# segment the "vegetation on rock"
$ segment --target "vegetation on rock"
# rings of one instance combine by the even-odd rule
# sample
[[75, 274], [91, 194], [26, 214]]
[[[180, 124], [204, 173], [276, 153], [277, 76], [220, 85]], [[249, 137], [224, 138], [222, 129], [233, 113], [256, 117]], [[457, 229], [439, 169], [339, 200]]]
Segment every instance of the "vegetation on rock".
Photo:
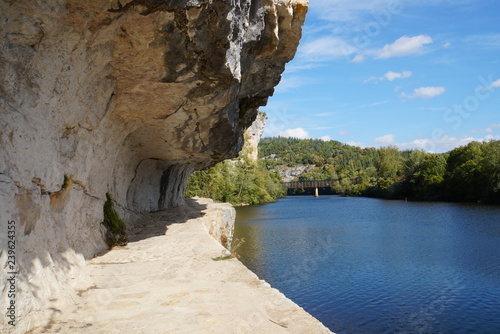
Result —
[[107, 241], [109, 247], [111, 248], [117, 245], [127, 245], [128, 236], [126, 230], [126, 225], [115, 210], [114, 211], [113, 200], [110, 194], [106, 192], [106, 201], [103, 206], [104, 220], [104, 225], [108, 228], [108, 232]]
[[[212, 260], [216, 261], [220, 261], [229, 259], [233, 258], [237, 258], [241, 257], [235, 251], [245, 242], [244, 238], [240, 238], [242, 239], [237, 239], [233, 240], [232, 244], [228, 247], [228, 249], [223, 250], [220, 256], [218, 257], [212, 258]], [[229, 254], [226, 253], [230, 252], [229, 253]]]
[[61, 190], [65, 190], [69, 188], [70, 187], [72, 182], [71, 177], [65, 174], [64, 173], [64, 178], [63, 183], [61, 189]]

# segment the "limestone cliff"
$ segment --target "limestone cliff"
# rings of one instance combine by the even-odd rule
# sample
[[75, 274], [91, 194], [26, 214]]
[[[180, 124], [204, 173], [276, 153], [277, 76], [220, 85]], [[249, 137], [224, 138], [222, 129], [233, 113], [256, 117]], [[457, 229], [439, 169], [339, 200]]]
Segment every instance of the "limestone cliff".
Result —
[[[285, 65], [295, 54], [307, 8], [307, 0], [132, 0], [120, 3], [115, 0], [54, 0], [50, 1], [2, 0], [0, 6], [0, 230], [2, 252], [0, 256], [2, 267], [7, 263], [7, 222], [14, 221], [16, 228], [16, 302], [17, 330], [21, 331], [44, 322], [50, 314], [49, 305], [69, 298], [85, 259], [104, 249], [103, 205], [108, 191], [113, 196], [116, 210], [129, 225], [144, 213], [182, 204], [187, 179], [192, 171], [237, 155], [243, 144], [243, 133], [256, 117], [258, 107], [264, 105], [278, 82]], [[4, 288], [0, 300], [0, 308], [4, 310], [10, 301]], [[5, 329], [7, 318], [1, 317], [1, 326]], [[0, 280], [6, 282], [5, 269]]]
[[258, 160], [258, 145], [265, 128], [266, 118], [266, 114], [260, 111], [255, 120], [250, 127], [248, 127], [244, 134], [244, 145], [240, 153], [240, 157], [244, 156], [255, 162]]
[[279, 165], [275, 167], [275, 169], [280, 175], [284, 183], [285, 182], [291, 182], [295, 179], [302, 175], [302, 174], [307, 173], [317, 166], [313, 165], [297, 165], [292, 167], [292, 166], [283, 165]]

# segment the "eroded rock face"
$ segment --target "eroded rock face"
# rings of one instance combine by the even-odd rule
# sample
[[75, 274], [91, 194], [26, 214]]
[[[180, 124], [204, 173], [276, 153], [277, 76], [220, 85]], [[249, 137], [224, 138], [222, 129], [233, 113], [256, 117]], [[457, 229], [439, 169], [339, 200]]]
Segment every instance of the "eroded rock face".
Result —
[[243, 147], [240, 153], [240, 156], [245, 156], [254, 162], [258, 160], [258, 145], [263, 134], [265, 129], [266, 117], [265, 113], [260, 112], [255, 120], [249, 128], [245, 132], [244, 136], [245, 142]]
[[[50, 318], [49, 304], [63, 302], [71, 296], [71, 286], [78, 278], [78, 267], [84, 265], [84, 260], [105, 249], [102, 206], [107, 192], [113, 195], [116, 210], [130, 224], [143, 213], [182, 204], [187, 180], [191, 172], [237, 155], [243, 144], [243, 132], [256, 118], [258, 107], [264, 105], [278, 82], [285, 65], [293, 56], [299, 41], [307, 7], [307, 0], [247, 0], [233, 1], [211, 0], [132, 0], [128, 3], [94, 0], [14, 1], [5, 0], [0, 3], [0, 211], [1, 264], [7, 263], [7, 221], [16, 221], [17, 309], [18, 330], [23, 331]], [[10, 302], [6, 294], [1, 294], [0, 309]], [[0, 281], [7, 279], [3, 270]]]

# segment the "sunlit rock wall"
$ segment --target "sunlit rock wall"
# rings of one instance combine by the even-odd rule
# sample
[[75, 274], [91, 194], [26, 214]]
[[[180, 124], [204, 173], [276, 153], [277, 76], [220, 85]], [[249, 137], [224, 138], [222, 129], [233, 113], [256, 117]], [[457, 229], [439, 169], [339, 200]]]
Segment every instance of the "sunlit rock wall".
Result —
[[250, 127], [247, 128], [244, 135], [245, 142], [243, 147], [240, 153], [240, 157], [244, 156], [254, 162], [258, 160], [258, 145], [263, 134], [265, 129], [266, 118], [266, 114], [260, 111], [257, 117]]
[[[285, 65], [295, 54], [307, 8], [306, 0], [242, 0], [238, 1], [206, 0], [135, 0], [128, 2], [85, 0], [17, 1], [3, 0], [0, 4], [0, 216], [1, 264], [7, 264], [8, 221], [16, 221], [16, 329], [20, 332], [47, 321], [58, 306], [71, 301], [72, 285], [77, 283], [85, 259], [104, 249], [103, 205], [107, 191], [114, 197], [116, 210], [130, 224], [143, 213], [183, 204], [187, 178], [191, 172], [237, 155], [243, 144], [243, 132], [256, 118], [258, 107], [264, 105], [278, 82]], [[0, 298], [0, 307], [3, 311], [10, 302], [6, 286]], [[1, 329], [11, 329], [5, 317], [1, 317]], [[3, 269], [0, 280], [5, 283], [7, 274]]]

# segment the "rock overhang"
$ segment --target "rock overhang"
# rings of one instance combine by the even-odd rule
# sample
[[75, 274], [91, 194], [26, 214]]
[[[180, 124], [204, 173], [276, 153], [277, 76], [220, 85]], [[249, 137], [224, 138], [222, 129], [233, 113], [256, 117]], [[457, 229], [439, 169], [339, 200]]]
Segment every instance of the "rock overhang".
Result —
[[[130, 224], [144, 213], [182, 204], [187, 180], [191, 172], [236, 156], [243, 145], [243, 134], [256, 118], [259, 107], [265, 104], [279, 82], [285, 65], [295, 55], [308, 3], [303, 0], [249, 0], [233, 1], [211, 0], [134, 0], [121, 2], [121, 10], [117, 1], [75, 0], [39, 1], [19, 0], [0, 2], [0, 166], [0, 211], [2, 221], [15, 220], [20, 224], [18, 237], [20, 270], [26, 275], [19, 282], [20, 290], [31, 291], [35, 286], [51, 286], [51, 290], [19, 299], [19, 310], [35, 324], [43, 318], [46, 303], [55, 295], [63, 299], [68, 282], [81, 261], [80, 256], [90, 257], [106, 247], [101, 227], [103, 205], [106, 193], [112, 193], [118, 213]], [[68, 189], [64, 185], [66, 179], [70, 180]]]

